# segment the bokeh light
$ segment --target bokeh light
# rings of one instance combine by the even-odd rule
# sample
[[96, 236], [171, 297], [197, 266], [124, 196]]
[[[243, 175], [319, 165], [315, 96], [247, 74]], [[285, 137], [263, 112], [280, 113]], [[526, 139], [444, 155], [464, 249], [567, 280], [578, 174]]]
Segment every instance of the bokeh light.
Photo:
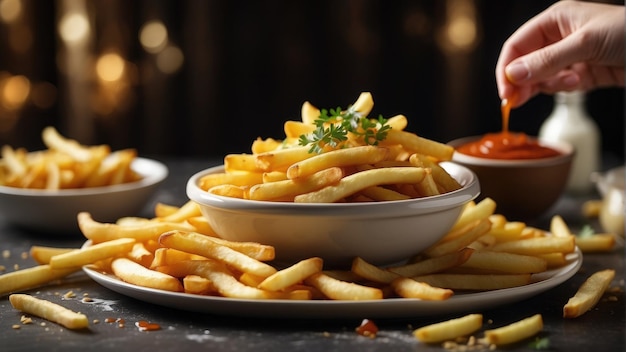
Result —
[[24, 105], [28, 98], [30, 91], [30, 81], [25, 76], [19, 75], [9, 77], [0, 83], [0, 90], [2, 106], [8, 110], [18, 110]]
[[84, 41], [88, 37], [90, 30], [89, 22], [85, 16], [81, 14], [74, 13], [70, 13], [62, 17], [59, 23], [59, 33], [61, 37], [65, 42], [70, 43], [74, 43]]
[[125, 62], [123, 58], [116, 53], [109, 53], [103, 55], [97, 60], [96, 65], [96, 73], [98, 78], [104, 81], [111, 82], [120, 80], [124, 73], [125, 67]]
[[150, 53], [157, 53], [163, 50], [167, 46], [168, 40], [168, 34], [167, 30], [165, 26], [162, 22], [158, 21], [150, 21], [145, 24], [140, 30], [139, 39], [141, 44], [146, 51]]
[[12, 23], [18, 20], [22, 13], [22, 4], [21, 0], [2, 0], [0, 3], [0, 20], [6, 23]]
[[164, 73], [169, 74], [175, 73], [177, 71], [183, 66], [184, 56], [182, 52], [178, 47], [174, 46], [169, 46], [158, 54], [156, 64], [159, 70]]

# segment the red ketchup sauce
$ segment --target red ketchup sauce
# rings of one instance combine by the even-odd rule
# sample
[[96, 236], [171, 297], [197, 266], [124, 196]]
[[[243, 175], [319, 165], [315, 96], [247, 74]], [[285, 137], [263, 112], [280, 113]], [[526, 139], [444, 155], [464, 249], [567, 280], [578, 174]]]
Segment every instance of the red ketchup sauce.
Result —
[[510, 132], [508, 127], [511, 104], [510, 100], [501, 106], [502, 113], [503, 127], [502, 132], [485, 134], [481, 139], [457, 147], [456, 150], [460, 153], [472, 156], [493, 159], [536, 159], [557, 156], [561, 154], [559, 151], [539, 144], [536, 139], [530, 137], [523, 133], [514, 133]]

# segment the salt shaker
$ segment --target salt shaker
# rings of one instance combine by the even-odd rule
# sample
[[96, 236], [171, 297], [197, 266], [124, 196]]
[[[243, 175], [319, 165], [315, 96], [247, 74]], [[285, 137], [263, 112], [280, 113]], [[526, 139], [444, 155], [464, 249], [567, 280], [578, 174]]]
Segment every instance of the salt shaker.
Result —
[[592, 174], [601, 168], [601, 138], [598, 126], [588, 113], [585, 104], [585, 93], [580, 91], [572, 92], [559, 92], [555, 94], [553, 111], [544, 122], [539, 131], [539, 138], [548, 141], [567, 141], [575, 147], [575, 154], [570, 175], [567, 186], [567, 191], [576, 194], [588, 193], [593, 189]]

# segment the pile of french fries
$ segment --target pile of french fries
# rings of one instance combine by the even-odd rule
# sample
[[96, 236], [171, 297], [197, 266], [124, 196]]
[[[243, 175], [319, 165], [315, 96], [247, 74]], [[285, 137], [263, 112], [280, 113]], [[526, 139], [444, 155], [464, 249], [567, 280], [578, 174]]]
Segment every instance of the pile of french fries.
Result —
[[[440, 166], [438, 162], [451, 160], [454, 151], [453, 147], [404, 131], [408, 121], [404, 115], [397, 115], [387, 120], [387, 125], [391, 127], [384, 138], [373, 145], [360, 135], [348, 132], [345, 141], [336, 145], [324, 144], [321, 154], [312, 152], [310, 146], [297, 144], [300, 137], [314, 132], [316, 119], [320, 116], [320, 110], [306, 101], [302, 106], [301, 121], [287, 121], [284, 125], [285, 136], [284, 140], [258, 139], [253, 142], [250, 154], [229, 154], [224, 159], [224, 172], [207, 175], [200, 180], [200, 188], [219, 195], [254, 200], [317, 203], [368, 201], [385, 201], [432, 196], [457, 190], [462, 186]], [[373, 108], [372, 94], [364, 91], [351, 107], [362, 116], [367, 116]], [[372, 120], [372, 124], [376, 125], [376, 120]]]
[[[0, 275], [0, 296], [52, 283], [86, 267], [111, 274], [130, 284], [166, 291], [244, 299], [339, 300], [373, 300], [400, 298], [441, 301], [466, 292], [479, 292], [523, 286], [533, 282], [534, 275], [567, 265], [577, 246], [595, 251], [612, 249], [613, 243], [601, 237], [576, 238], [561, 217], [554, 216], [549, 230], [538, 229], [496, 213], [496, 203], [489, 197], [477, 202], [469, 202], [452, 228], [439, 242], [401, 264], [387, 267], [376, 266], [359, 257], [355, 257], [350, 268], [327, 270], [321, 257], [305, 258], [287, 267], [278, 267], [272, 262], [276, 255], [274, 247], [259, 243], [226, 241], [214, 231], [196, 203], [189, 201], [181, 206], [157, 203], [152, 218], [124, 217], [113, 223], [100, 222], [85, 211], [77, 215], [80, 230], [88, 241], [82, 248], [61, 248], [33, 246], [29, 254], [39, 265]], [[234, 197], [263, 200], [305, 202], [376, 201], [429, 196], [456, 189], [461, 186], [438, 165], [438, 161], [449, 160], [453, 151], [449, 147], [403, 131], [407, 119], [401, 116], [390, 119], [392, 129], [380, 145], [363, 145], [358, 138], [347, 140], [344, 147], [311, 154], [308, 147], [293, 146], [295, 138], [310, 131], [311, 119], [320, 112], [305, 102], [302, 123], [291, 121], [285, 124], [286, 140], [281, 142], [268, 139], [255, 141], [252, 154], [233, 154], [225, 157], [225, 171], [203, 179], [203, 187], [209, 192]], [[574, 317], [582, 314], [596, 303], [612, 279], [609, 273], [593, 280], [564, 307], [564, 317]], [[428, 342], [450, 337], [449, 332], [468, 334], [482, 324], [482, 317], [473, 315], [458, 321], [449, 321], [447, 325], [426, 327], [415, 332], [416, 337]], [[513, 341], [512, 336], [527, 336], [541, 326], [541, 317], [535, 316], [520, 324], [487, 333], [493, 341]], [[38, 312], [36, 301], [13, 295], [18, 308]], [[364, 93], [355, 104], [365, 115], [371, 108], [371, 95]], [[83, 321], [81, 316], [71, 318]]]
[[42, 130], [42, 139], [47, 149], [29, 152], [23, 148], [14, 148], [8, 145], [4, 145], [1, 150], [0, 171], [0, 185], [4, 186], [20, 188], [54, 190], [96, 187], [126, 183], [139, 180], [140, 176], [132, 170], [131, 165], [137, 154], [135, 149], [125, 149], [113, 152], [108, 145], [87, 146], [63, 136], [53, 127], [48, 126]]
[[494, 290], [526, 285], [532, 282], [533, 275], [568, 264], [568, 254], [575, 252], [576, 240], [560, 217], [554, 217], [552, 234], [516, 221], [510, 221], [495, 212], [496, 204], [490, 197], [477, 202], [469, 203], [452, 229], [436, 244], [402, 264], [389, 267], [374, 266], [358, 256], [354, 259], [351, 268], [326, 270], [322, 259], [317, 257], [305, 258], [289, 267], [274, 266], [275, 251], [272, 246], [251, 242], [232, 242], [220, 238], [201, 214], [198, 204], [190, 201], [180, 207], [157, 203], [154, 218], [121, 217], [115, 224], [98, 222], [85, 212], [78, 214], [78, 225], [90, 244], [80, 249], [33, 246], [30, 254], [40, 265], [30, 268], [7, 273], [0, 276], [0, 295], [42, 285], [66, 276], [88, 265], [96, 270], [108, 272], [129, 283], [163, 290], [248, 299], [309, 299], [370, 300], [402, 297], [426, 300], [446, 300], [458, 293]]

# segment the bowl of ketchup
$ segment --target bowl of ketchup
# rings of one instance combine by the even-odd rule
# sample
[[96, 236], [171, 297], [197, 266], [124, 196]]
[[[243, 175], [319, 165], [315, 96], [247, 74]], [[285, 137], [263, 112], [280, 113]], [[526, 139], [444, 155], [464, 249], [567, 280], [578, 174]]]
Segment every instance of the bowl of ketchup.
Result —
[[457, 139], [447, 143], [456, 148], [452, 160], [469, 168], [478, 176], [481, 188], [480, 199], [488, 197], [496, 201], [498, 213], [502, 214], [513, 220], [532, 220], [544, 215], [557, 201], [564, 192], [569, 176], [575, 148], [569, 143], [545, 141], [522, 133], [508, 131], [508, 116], [509, 108], [503, 106], [503, 131]]

